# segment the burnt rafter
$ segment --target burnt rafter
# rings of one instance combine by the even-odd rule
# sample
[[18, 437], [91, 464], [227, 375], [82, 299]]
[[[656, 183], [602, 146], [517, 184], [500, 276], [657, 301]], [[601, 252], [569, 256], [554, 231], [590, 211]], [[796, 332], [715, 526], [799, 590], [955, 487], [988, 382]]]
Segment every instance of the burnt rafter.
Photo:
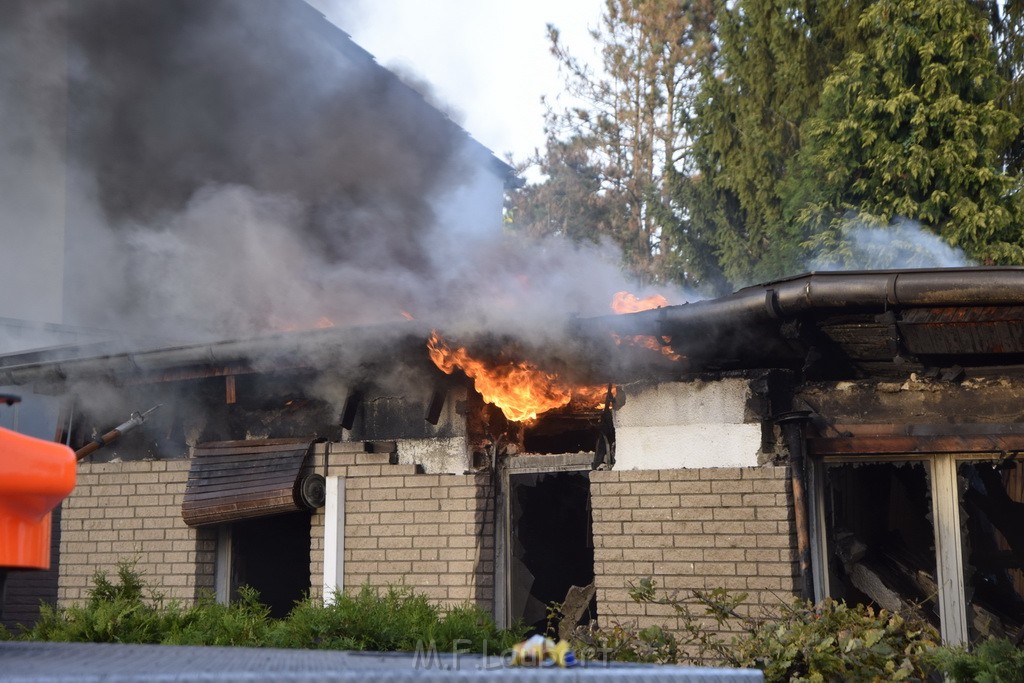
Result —
[[801, 319], [784, 321], [780, 325], [780, 335], [793, 348], [794, 352], [803, 356], [800, 372], [805, 379], [823, 379], [856, 376], [857, 372], [838, 343], [813, 322]]
[[[768, 368], [802, 370], [807, 378], [841, 379], [922, 371], [929, 367], [990, 368], [1024, 363], [1024, 267], [812, 273], [742, 289], [725, 297], [631, 313], [567, 321], [574, 335], [555, 346], [534, 345], [536, 353], [565, 362], [582, 379], [599, 383], [663, 378], [710, 371]], [[0, 385], [64, 385], [69, 381], [108, 381], [121, 385], [236, 375], [236, 380], [265, 368], [317, 371], [329, 367], [344, 375], [347, 383], [371, 376], [400, 357], [410, 365], [430, 367], [423, 346], [433, 326], [407, 321], [402, 324], [306, 331], [169, 348], [127, 351], [108, 348], [75, 348], [0, 357]], [[625, 337], [648, 337], [671, 347], [676, 357], [613, 341]]]

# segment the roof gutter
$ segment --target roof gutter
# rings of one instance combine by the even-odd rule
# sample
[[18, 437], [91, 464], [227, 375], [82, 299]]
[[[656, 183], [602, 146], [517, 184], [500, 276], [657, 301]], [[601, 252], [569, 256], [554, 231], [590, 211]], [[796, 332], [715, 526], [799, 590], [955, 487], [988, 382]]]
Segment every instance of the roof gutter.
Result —
[[690, 329], [728, 324], [753, 324], [797, 318], [810, 313], [826, 313], [840, 310], [850, 312], [883, 312], [896, 308], [921, 307], [1024, 305], [1024, 267], [996, 267], [888, 271], [816, 272], [743, 289], [721, 298], [627, 314], [579, 320], [576, 324], [579, 332], [609, 331], [622, 334], [670, 337]]

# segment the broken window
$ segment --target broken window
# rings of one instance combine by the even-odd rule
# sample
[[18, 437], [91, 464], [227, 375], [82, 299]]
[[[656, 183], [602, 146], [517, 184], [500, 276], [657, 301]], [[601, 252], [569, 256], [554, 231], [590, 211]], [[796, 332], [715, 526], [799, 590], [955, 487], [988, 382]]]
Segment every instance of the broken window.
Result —
[[988, 637], [1002, 637], [1019, 638], [1024, 620], [1024, 491], [1024, 465], [1011, 459], [1000, 461], [961, 461], [957, 468], [960, 511], [961, 534], [964, 558], [964, 577], [968, 632], [971, 642]]
[[[520, 620], [537, 633], [544, 633], [548, 624], [548, 608], [551, 603], [563, 603], [571, 586], [586, 587], [594, 581], [594, 554], [590, 503], [589, 472], [516, 473], [509, 476], [510, 584], [510, 621]], [[580, 623], [588, 623], [594, 602]]]
[[825, 468], [825, 488], [826, 536], [831, 596], [852, 603], [869, 603], [892, 611], [918, 613], [939, 628], [938, 584], [929, 473], [924, 461], [831, 464]]

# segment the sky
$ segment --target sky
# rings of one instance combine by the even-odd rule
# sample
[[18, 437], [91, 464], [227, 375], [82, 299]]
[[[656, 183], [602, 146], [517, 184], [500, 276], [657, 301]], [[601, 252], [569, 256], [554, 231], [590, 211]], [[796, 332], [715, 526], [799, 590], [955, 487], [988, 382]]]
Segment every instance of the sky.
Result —
[[517, 162], [525, 158], [544, 144], [542, 94], [555, 99], [563, 86], [555, 59], [550, 55], [546, 26], [550, 22], [560, 30], [563, 42], [578, 56], [594, 56], [594, 42], [587, 32], [599, 25], [604, 0], [517, 0], [511, 3], [494, 0], [307, 0], [387, 68], [428, 83], [447, 112], [475, 138], [503, 160], [509, 152]]

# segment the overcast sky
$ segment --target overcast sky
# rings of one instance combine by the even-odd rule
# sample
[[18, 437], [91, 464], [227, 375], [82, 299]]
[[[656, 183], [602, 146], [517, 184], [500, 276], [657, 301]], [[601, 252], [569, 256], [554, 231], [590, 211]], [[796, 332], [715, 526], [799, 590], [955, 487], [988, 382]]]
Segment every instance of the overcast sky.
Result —
[[433, 86], [434, 96], [452, 110], [452, 115], [472, 136], [503, 158], [508, 151], [519, 161], [543, 144], [543, 108], [540, 102], [541, 95], [557, 96], [562, 84], [554, 58], [549, 54], [546, 26], [550, 22], [560, 29], [563, 40], [578, 55], [593, 54], [593, 42], [587, 32], [598, 25], [604, 0], [517, 0], [510, 2], [495, 0], [308, 0], [386, 67], [415, 76]]

